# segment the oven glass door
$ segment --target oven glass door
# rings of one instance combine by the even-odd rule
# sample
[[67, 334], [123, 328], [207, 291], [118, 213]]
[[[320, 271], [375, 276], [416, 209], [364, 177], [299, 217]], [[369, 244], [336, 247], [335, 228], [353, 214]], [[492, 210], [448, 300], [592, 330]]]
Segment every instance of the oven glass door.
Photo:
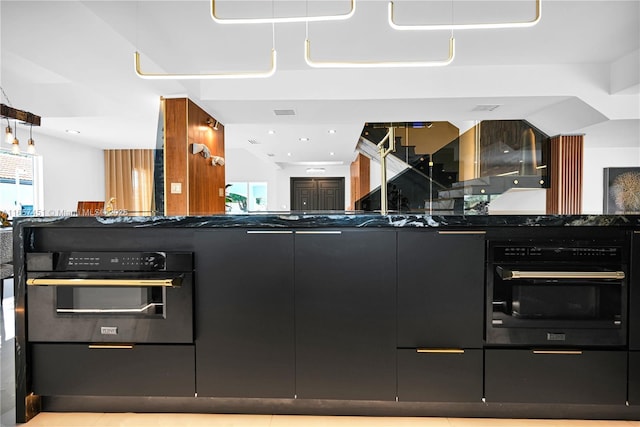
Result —
[[561, 266], [530, 267], [525, 268], [515, 265], [501, 265], [496, 267], [493, 285], [493, 325], [505, 327], [538, 327], [543, 326], [566, 327], [618, 327], [622, 319], [623, 301], [623, 285], [624, 273], [604, 267], [591, 267], [568, 271]]
[[58, 315], [78, 315], [89, 316], [93, 315], [147, 317], [164, 317], [166, 302], [166, 289], [161, 286], [147, 286], [143, 287], [129, 286], [57, 286], [55, 310]]

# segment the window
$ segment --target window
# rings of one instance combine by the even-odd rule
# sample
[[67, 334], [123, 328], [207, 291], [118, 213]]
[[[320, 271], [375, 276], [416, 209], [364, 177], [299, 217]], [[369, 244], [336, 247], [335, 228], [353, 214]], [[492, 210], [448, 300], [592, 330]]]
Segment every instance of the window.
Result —
[[30, 216], [42, 210], [42, 183], [41, 185], [42, 167], [41, 158], [37, 156], [22, 154], [15, 154], [3, 151], [0, 151], [0, 210], [7, 212], [10, 218], [20, 216]]
[[241, 213], [267, 211], [267, 183], [263, 182], [235, 182], [227, 184], [226, 193], [226, 212], [231, 213]]

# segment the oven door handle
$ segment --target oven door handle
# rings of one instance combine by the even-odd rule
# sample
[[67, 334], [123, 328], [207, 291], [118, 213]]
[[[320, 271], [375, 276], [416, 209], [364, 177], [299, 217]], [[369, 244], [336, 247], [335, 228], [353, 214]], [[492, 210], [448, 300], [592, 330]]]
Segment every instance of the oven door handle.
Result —
[[34, 286], [111, 286], [134, 287], [179, 287], [182, 283], [182, 278], [176, 277], [177, 278], [155, 279], [98, 279], [76, 278], [31, 278], [27, 279], [27, 285]]
[[522, 279], [603, 279], [621, 280], [625, 278], [625, 273], [622, 271], [602, 271], [604, 272], [592, 271], [533, 271], [511, 270], [497, 266], [496, 269], [498, 273], [503, 280]]

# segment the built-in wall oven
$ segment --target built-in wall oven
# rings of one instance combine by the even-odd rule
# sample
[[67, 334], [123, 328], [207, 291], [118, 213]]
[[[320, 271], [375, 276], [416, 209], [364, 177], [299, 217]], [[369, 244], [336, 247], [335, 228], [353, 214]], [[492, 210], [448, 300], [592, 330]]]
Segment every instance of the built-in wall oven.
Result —
[[28, 340], [32, 342], [161, 343], [193, 343], [193, 278], [193, 254], [186, 252], [158, 252], [61, 252], [27, 253], [27, 320]]
[[526, 346], [622, 346], [626, 344], [627, 328], [627, 306], [628, 250], [624, 238], [614, 239], [542, 239], [491, 241], [488, 246], [487, 267], [487, 308], [486, 339], [488, 344]]

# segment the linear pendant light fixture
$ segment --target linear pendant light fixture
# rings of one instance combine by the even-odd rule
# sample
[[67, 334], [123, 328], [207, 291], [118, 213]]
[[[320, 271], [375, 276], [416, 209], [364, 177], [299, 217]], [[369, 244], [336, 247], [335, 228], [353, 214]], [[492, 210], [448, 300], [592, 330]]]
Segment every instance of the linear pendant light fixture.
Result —
[[172, 79], [176, 80], [213, 79], [232, 79], [255, 78], [266, 78], [272, 76], [275, 72], [277, 68], [277, 53], [274, 47], [271, 51], [271, 65], [269, 70], [259, 71], [222, 72], [216, 73], [188, 74], [162, 73], [152, 73], [141, 71], [140, 56], [139, 52], [135, 51], [135, 71], [138, 76], [145, 79]]
[[525, 28], [535, 26], [541, 19], [542, 0], [536, 0], [536, 15], [533, 20], [527, 21], [517, 22], [462, 24], [436, 24], [414, 25], [403, 25], [395, 23], [394, 14], [394, 4], [391, 0], [388, 5], [388, 18], [389, 24], [393, 29], [400, 30], [420, 30], [424, 31], [433, 30], [462, 30], [487, 29]]
[[351, 0], [351, 6], [350, 11], [344, 14], [331, 15], [309, 16], [285, 17], [257, 18], [225, 18], [219, 17], [216, 13], [216, 0], [211, 0], [211, 17], [216, 23], [223, 24], [253, 24], [276, 23], [316, 22], [345, 20], [350, 18], [354, 15], [356, 8], [356, 0]]
[[449, 50], [448, 57], [442, 60], [428, 61], [339, 61], [316, 61], [311, 58], [310, 47], [311, 41], [307, 38], [305, 41], [305, 60], [308, 65], [315, 68], [409, 68], [432, 67], [449, 65], [454, 59], [455, 55], [455, 40], [452, 36], [449, 40]]

